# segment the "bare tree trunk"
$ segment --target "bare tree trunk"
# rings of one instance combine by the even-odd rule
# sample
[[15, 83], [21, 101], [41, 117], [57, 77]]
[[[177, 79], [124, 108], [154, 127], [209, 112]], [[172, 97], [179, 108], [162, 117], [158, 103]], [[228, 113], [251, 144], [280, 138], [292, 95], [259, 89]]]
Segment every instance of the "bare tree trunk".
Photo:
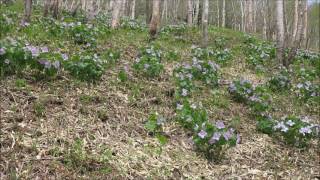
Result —
[[249, 33], [251, 33], [253, 29], [253, 4], [252, 0], [248, 0], [247, 3], [248, 1], [248, 13], [247, 24], [247, 28], [246, 28]]
[[203, 0], [203, 9], [202, 20], [203, 36], [203, 46], [206, 47], [207, 47], [208, 43], [208, 21], [209, 5], [209, 0]]
[[304, 10], [304, 23], [303, 38], [303, 47], [307, 48], [307, 40], [308, 30], [307, 32], [308, 28], [308, 3], [305, 3]]
[[122, 5], [122, 0], [116, 0], [113, 5], [112, 17], [111, 28], [115, 29], [116, 28], [118, 27], [119, 23], [120, 16], [120, 12]]
[[222, 14], [222, 27], [225, 27], [226, 23], [226, 7], [225, 0], [223, 0]]
[[24, 15], [24, 22], [30, 22], [31, 18], [32, 6], [32, 0], [25, 0], [25, 4]]
[[193, 22], [193, 16], [192, 18], [193, 12], [193, 5], [192, 0], [188, 0], [188, 9], [187, 22], [189, 26], [192, 26]]
[[152, 19], [151, 17], [151, 19], [149, 32], [152, 40], [153, 39], [154, 39], [156, 35], [158, 26], [160, 21], [160, 4], [161, 0], [153, 0]]
[[256, 19], [257, 5], [256, 6], [257, 1], [255, 0], [253, 0], [252, 5], [253, 9], [252, 7], [253, 11], [253, 32], [255, 32], [256, 34], [257, 30], [257, 25], [256, 27], [257, 23]]
[[58, 19], [59, 9], [59, 0], [54, 0], [53, 9], [53, 17], [56, 19]]
[[152, 8], [152, 0], [146, 0], [146, 24], [148, 25], [150, 22], [152, 16], [151, 12]]
[[299, 0], [295, 0], [294, 5], [294, 13], [293, 28], [292, 27], [293, 32], [292, 33], [293, 35], [292, 36], [294, 40], [296, 37], [298, 25], [298, 6]]
[[51, 3], [51, 0], [45, 0], [44, 5], [44, 11], [43, 16], [46, 17], [48, 16], [49, 11], [49, 7]]
[[110, 0], [109, 5], [109, 11], [113, 12], [114, 5], [114, 3], [115, 5], [114, 0]]
[[131, 15], [131, 19], [135, 19], [135, 5], [136, 7], [135, 3], [136, 5], [136, 0], [133, 0], [132, 2]]
[[265, 7], [266, 9], [266, 5], [263, 0], [262, 5], [262, 9], [263, 23], [263, 30], [262, 28], [263, 34], [263, 38], [266, 39], [267, 39], [267, 22], [266, 18], [267, 14], [266, 11]]
[[220, 11], [219, 0], [217, 2], [217, 27], [220, 27]]
[[163, 22], [165, 18], [165, 22], [167, 22], [168, 7], [168, 1], [166, 0], [163, 1], [163, 6], [161, 16], [161, 21]]
[[199, 16], [200, 2], [200, 0], [195, 0], [195, 11], [194, 20], [193, 21], [195, 22], [193, 22], [195, 25], [198, 24]]
[[283, 0], [277, 0], [276, 3], [276, 11], [277, 19], [276, 17], [277, 23], [277, 59], [279, 62], [280, 63], [286, 66], [287, 66], [288, 63], [286, 62], [284, 54], [285, 42], [284, 24], [284, 15]]
[[303, 18], [306, 13], [305, 11], [306, 9], [302, 6], [304, 6], [303, 3], [307, 4], [307, 1], [299, 1], [299, 9], [301, 9], [301, 12], [298, 14], [300, 14], [298, 18], [298, 26], [297, 35], [295, 39], [293, 39], [293, 45], [290, 49], [287, 60], [286, 60], [284, 65], [287, 67], [288, 67], [290, 63], [291, 63], [293, 59], [296, 55], [297, 51], [301, 46], [301, 42], [303, 41], [304, 37], [304, 25]]
[[245, 18], [244, 9], [244, 5], [242, 4], [244, 4], [243, 0], [241, 0], [240, 4], [241, 10], [241, 29], [244, 33], [245, 31]]
[[74, 18], [76, 15], [78, 10], [81, 6], [81, 2], [77, 2], [77, 5], [71, 10], [71, 14]]

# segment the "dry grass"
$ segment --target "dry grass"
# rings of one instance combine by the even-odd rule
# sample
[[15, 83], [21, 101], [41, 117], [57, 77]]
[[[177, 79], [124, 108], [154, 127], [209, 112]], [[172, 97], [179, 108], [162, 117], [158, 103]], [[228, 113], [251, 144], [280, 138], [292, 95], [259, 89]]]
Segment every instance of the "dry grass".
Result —
[[[210, 116], [223, 118], [226, 122], [236, 115], [241, 118], [239, 130], [243, 141], [238, 146], [227, 151], [225, 159], [219, 164], [209, 162], [203, 157], [195, 152], [187, 133], [173, 121], [174, 113], [174, 103], [170, 95], [173, 85], [169, 78], [173, 65], [167, 64], [168, 73], [164, 75], [157, 81], [152, 81], [131, 76], [129, 82], [122, 84], [117, 81], [117, 72], [120, 65], [109, 70], [100, 84], [90, 87], [84, 84], [78, 84], [66, 79], [48, 83], [35, 83], [28, 79], [28, 88], [18, 89], [14, 86], [15, 78], [9, 78], [1, 82], [1, 179], [7, 179], [17, 177], [24, 179], [93, 179], [149, 179], [291, 179], [316, 179], [320, 177], [319, 156], [319, 147], [314, 141], [308, 150], [301, 150], [285, 146], [280, 142], [256, 131], [254, 121], [249, 116], [246, 108], [239, 104], [231, 103], [227, 112], [220, 108], [209, 110]], [[168, 119], [164, 132], [170, 137], [169, 143], [161, 148], [156, 139], [148, 135], [143, 126], [148, 114], [156, 110]], [[68, 166], [64, 161], [66, 154], [74, 144], [76, 139], [83, 139], [85, 151], [88, 155], [82, 165], [87, 168], [83, 171], [76, 167]], [[104, 150], [110, 151], [106, 165], [89, 157], [99, 157]], [[242, 73], [241, 68], [235, 69], [229, 68], [227, 73], [231, 74], [226, 81], [229, 81], [238, 74]], [[34, 103], [43, 104], [43, 115], [36, 116]], [[256, 82], [262, 81], [251, 74], [244, 73], [252, 80]], [[109, 172], [100, 171], [102, 166], [107, 167]]]

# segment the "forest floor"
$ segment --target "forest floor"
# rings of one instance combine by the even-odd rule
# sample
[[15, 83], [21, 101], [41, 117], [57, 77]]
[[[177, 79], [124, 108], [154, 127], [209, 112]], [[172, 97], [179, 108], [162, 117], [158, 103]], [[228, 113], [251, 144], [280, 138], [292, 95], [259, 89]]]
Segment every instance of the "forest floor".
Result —
[[[22, 78], [15, 76], [3, 78], [0, 83], [1, 139], [0, 177], [4, 179], [147, 179], [316, 179], [320, 177], [319, 143], [313, 139], [308, 149], [300, 149], [291, 147], [256, 130], [256, 120], [250, 115], [248, 107], [242, 104], [234, 102], [228, 93], [227, 86], [230, 82], [240, 77], [246, 78], [257, 84], [265, 83], [267, 75], [258, 74], [246, 67], [244, 54], [241, 49], [243, 38], [242, 33], [224, 29], [210, 28], [210, 44], [217, 37], [224, 37], [227, 41], [227, 47], [233, 50], [233, 59], [230, 64], [222, 68], [222, 83], [220, 89], [212, 89], [204, 87], [198, 92], [192, 94], [192, 99], [200, 101], [207, 110], [210, 119], [220, 119], [226, 123], [234, 124], [241, 137], [241, 141], [236, 147], [228, 149], [222, 161], [218, 163], [208, 161], [193, 148], [191, 137], [174, 119], [176, 103], [173, 96], [175, 89], [173, 74], [173, 69], [181, 62], [191, 60], [191, 45], [200, 45], [201, 33], [198, 31], [178, 36], [173, 35], [168, 38], [159, 37], [155, 42], [165, 50], [175, 50], [182, 57], [177, 61], [164, 61], [165, 69], [163, 74], [155, 80], [136, 75], [131, 68], [140, 48], [148, 44], [147, 32], [120, 29], [111, 33], [107, 39], [100, 40], [98, 48], [102, 51], [108, 48], [118, 49], [121, 53], [120, 60], [113, 66], [109, 68], [98, 83], [93, 85], [73, 80], [63, 75], [54, 80], [48, 81], [36, 81], [26, 72], [23, 78], [24, 86], [18, 85]], [[288, 113], [308, 116], [320, 125], [319, 107], [310, 107], [301, 102], [297, 103], [293, 94], [277, 94], [274, 103], [279, 117]], [[157, 112], [165, 117], [167, 121], [164, 126], [164, 132], [169, 139], [167, 144], [161, 146], [156, 138], [148, 134], [144, 126], [147, 119], [152, 112]], [[129, 67], [129, 79], [124, 82], [119, 82], [118, 73], [125, 66]]]

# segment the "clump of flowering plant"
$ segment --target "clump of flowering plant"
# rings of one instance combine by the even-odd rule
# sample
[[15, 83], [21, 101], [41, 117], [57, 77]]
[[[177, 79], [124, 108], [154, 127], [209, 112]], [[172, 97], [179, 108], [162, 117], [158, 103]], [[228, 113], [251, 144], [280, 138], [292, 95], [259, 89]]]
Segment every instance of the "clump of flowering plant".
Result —
[[319, 134], [320, 126], [318, 125], [312, 124], [304, 119], [294, 116], [289, 116], [283, 118], [274, 125], [273, 128], [275, 134], [280, 135], [286, 143], [299, 147], [303, 147], [307, 146], [309, 141], [313, 138], [319, 136]]
[[275, 46], [266, 42], [260, 42], [251, 36], [247, 36], [245, 40], [245, 42], [244, 51], [247, 57], [247, 59], [246, 59], [249, 66], [255, 69], [260, 71], [263, 70], [263, 66], [271, 59], [275, 57]]
[[191, 71], [195, 79], [200, 80], [207, 84], [208, 85], [214, 86], [218, 86], [220, 76], [219, 71], [220, 68], [219, 65], [212, 61], [207, 61], [199, 60], [198, 58], [194, 57], [192, 60]]
[[295, 91], [299, 98], [300, 99], [305, 101], [312, 98], [319, 98], [320, 94], [320, 86], [316, 84], [312, 83], [309, 81], [305, 81], [297, 84], [296, 85], [294, 88]]
[[160, 75], [164, 68], [163, 64], [161, 62], [162, 53], [160, 49], [154, 46], [148, 46], [148, 47], [141, 49], [141, 51], [137, 58], [136, 59], [133, 65], [133, 69], [137, 72], [141, 73], [147, 76], [148, 77], [152, 77], [150, 78], [156, 77]]
[[250, 96], [251, 98], [254, 94], [254, 88], [249, 80], [241, 79], [242, 80], [237, 80], [230, 84], [230, 85], [228, 89], [229, 92], [237, 102], [242, 102], [246, 103], [248, 100]]
[[291, 86], [291, 82], [289, 78], [289, 73], [287, 69], [283, 69], [280, 73], [275, 75], [272, 77], [271, 78], [268, 83], [270, 89], [274, 91], [289, 90]]
[[215, 121], [217, 122], [213, 124], [208, 122], [202, 123], [196, 131], [195, 130], [195, 134], [193, 137], [194, 143], [199, 151], [204, 152], [206, 156], [209, 160], [219, 161], [223, 156], [224, 153], [227, 148], [234, 146], [238, 143], [240, 142], [240, 138], [239, 134], [237, 134], [233, 128], [229, 128], [221, 121]]
[[54, 77], [61, 68], [61, 62], [64, 58], [59, 52], [55, 52], [51, 51], [47, 46], [34, 46], [19, 40], [9, 38], [0, 43], [1, 46], [0, 51], [0, 61], [1, 75], [7, 75], [16, 73], [21, 74], [24, 69], [28, 67], [36, 71], [37, 75], [42, 74], [48, 77]]
[[74, 22], [67, 24], [66, 25], [66, 26], [73, 41], [77, 44], [81, 44], [86, 46], [87, 47], [95, 47], [96, 44], [97, 30], [93, 25], [89, 24], [85, 24], [81, 22], [72, 23]]
[[92, 57], [92, 55], [87, 55], [82, 54], [78, 55], [73, 55], [70, 60], [70, 61], [65, 62], [65, 69], [74, 77], [82, 81], [93, 82], [95, 82], [100, 79], [105, 70], [106, 62], [107, 64], [106, 60], [102, 59], [97, 55], [95, 53]]
[[176, 108], [177, 110], [177, 117], [180, 124], [193, 133], [193, 137], [194, 143], [198, 151], [205, 153], [206, 157], [210, 160], [214, 160], [218, 161], [222, 158], [224, 150], [235, 145], [240, 142], [240, 137], [233, 128], [229, 128], [221, 121], [217, 121], [215, 124], [209, 123], [206, 111], [202, 108], [201, 104], [190, 103], [189, 101], [184, 101], [182, 104], [178, 103]]

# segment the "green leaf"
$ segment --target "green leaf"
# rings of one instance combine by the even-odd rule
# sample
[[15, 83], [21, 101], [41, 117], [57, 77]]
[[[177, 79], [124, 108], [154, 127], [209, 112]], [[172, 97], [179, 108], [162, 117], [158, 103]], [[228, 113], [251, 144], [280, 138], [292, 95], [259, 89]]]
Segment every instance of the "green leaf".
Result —
[[159, 141], [161, 145], [165, 145], [168, 141], [168, 138], [165, 136], [161, 134], [157, 134], [156, 136]]

